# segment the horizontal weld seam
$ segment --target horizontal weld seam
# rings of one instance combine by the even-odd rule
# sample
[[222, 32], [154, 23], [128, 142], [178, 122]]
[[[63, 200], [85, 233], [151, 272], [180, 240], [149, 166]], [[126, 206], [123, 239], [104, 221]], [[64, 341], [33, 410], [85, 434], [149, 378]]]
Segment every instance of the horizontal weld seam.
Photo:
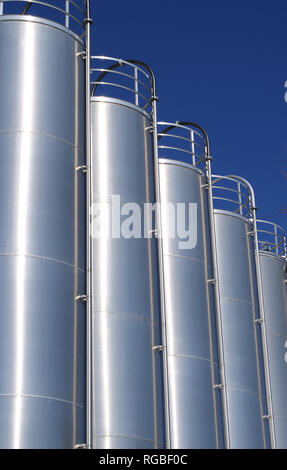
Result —
[[[163, 253], [163, 256], [166, 257], [171, 257], [183, 259], [186, 259], [202, 263], [203, 264], [205, 264], [206, 261], [203, 259], [194, 258], [189, 256], [185, 256], [176, 254], [167, 253]], [[177, 240], [180, 241], [182, 240]]]
[[[168, 357], [175, 357], [190, 358], [194, 359], [203, 360], [208, 362], [212, 362], [211, 359], [198, 356], [183, 354], [168, 354]], [[218, 363], [214, 362], [212, 363], [216, 364]]]
[[80, 153], [84, 155], [84, 150], [80, 147], [71, 142], [64, 139], [58, 136], [52, 135], [44, 132], [22, 129], [2, 129], [1, 131], [0, 129], [0, 134], [8, 134], [27, 133], [38, 136], [42, 136], [50, 138], [61, 142], [67, 144], [72, 147], [77, 149]]
[[246, 301], [242, 299], [235, 298], [224, 296], [222, 296], [222, 298], [228, 300], [236, 302], [243, 303], [252, 307], [256, 307], [256, 311], [257, 309], [256, 305], [251, 302]]
[[35, 255], [27, 253], [22, 253], [12, 252], [10, 253], [0, 252], [0, 256], [22, 256], [29, 257], [33, 258], [46, 260], [59, 263], [64, 264], [75, 269], [84, 273], [86, 271], [85, 270], [76, 266], [72, 264], [59, 259], [52, 258], [38, 255]]
[[129, 316], [134, 317], [138, 319], [146, 321], [148, 323], [158, 324], [159, 326], [160, 322], [158, 321], [154, 321], [150, 318], [148, 318], [144, 315], [138, 315], [133, 313], [123, 312], [118, 312], [106, 310], [92, 310], [92, 314], [94, 315], [107, 314], [123, 316]]
[[6, 397], [12, 397], [31, 398], [35, 398], [48, 400], [52, 400], [62, 402], [70, 405], [79, 407], [83, 409], [84, 409], [84, 406], [78, 403], [63, 399], [54, 397], [37, 395], [29, 394], [15, 394], [11, 393], [3, 394], [5, 393], [0, 393], [0, 398], [1, 396]]
[[[136, 439], [140, 440], [149, 441], [147, 442], [155, 443], [155, 440], [143, 437], [133, 435], [115, 434], [106, 434], [102, 433], [104, 434], [95, 434], [95, 437], [113, 437], [117, 438], [119, 437]], [[164, 444], [162, 442], [158, 441], [158, 443]]]
[[260, 396], [260, 393], [252, 390], [238, 388], [232, 387], [228, 387], [227, 385], [227, 390], [234, 391], [243, 392], [255, 395]]

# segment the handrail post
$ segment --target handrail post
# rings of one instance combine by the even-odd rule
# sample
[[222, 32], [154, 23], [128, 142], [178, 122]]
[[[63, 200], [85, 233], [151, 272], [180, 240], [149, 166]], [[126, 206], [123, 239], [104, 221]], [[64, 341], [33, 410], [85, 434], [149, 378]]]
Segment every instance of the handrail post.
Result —
[[263, 358], [265, 377], [266, 383], [268, 416], [270, 416], [269, 424], [271, 443], [271, 448], [274, 449], [276, 448], [276, 439], [274, 423], [274, 416], [272, 398], [271, 381], [268, 354], [268, 348], [266, 328], [265, 310], [264, 305], [263, 288], [261, 271], [260, 260], [259, 248], [258, 233], [257, 225], [256, 210], [254, 198], [254, 194], [252, 194], [253, 202], [253, 219], [254, 233], [255, 255], [255, 261], [257, 284], [258, 289], [259, 305], [261, 316], [262, 321], [261, 326], [262, 330], [263, 352]]
[[196, 165], [195, 148], [194, 137], [194, 133], [192, 129], [191, 132], [191, 143], [192, 159], [192, 163], [194, 167]]
[[138, 107], [139, 103], [139, 98], [138, 91], [139, 93], [138, 84], [138, 71], [137, 67], [134, 67], [134, 78], [135, 84], [134, 82], [135, 90], [135, 103]]
[[0, 0], [0, 15], [3, 15], [4, 7], [3, 0]]
[[237, 184], [238, 196], [239, 207], [239, 211], [240, 215], [243, 215], [242, 199], [241, 188], [241, 184], [238, 180]]
[[277, 256], [278, 254], [278, 248], [279, 250], [278, 241], [278, 236], [277, 227], [278, 226], [274, 225], [274, 234], [275, 248], [275, 252]]
[[65, 19], [65, 27], [68, 28], [69, 28], [69, 8], [70, 4], [69, 0], [66, 0], [65, 3], [65, 14], [66, 12]]
[[90, 98], [91, 92], [90, 88], [91, 54], [90, 48], [92, 19], [90, 17], [90, 1], [86, 0], [86, 17], [85, 21], [86, 29], [86, 81], [85, 85], [86, 89], [86, 164], [87, 170], [86, 193], [86, 266], [86, 272], [87, 310], [86, 315], [87, 319], [86, 332], [86, 348], [87, 354], [86, 375], [87, 373], [86, 381], [87, 385], [86, 398], [87, 402], [86, 407], [86, 444], [88, 449], [93, 448], [92, 399], [93, 381], [92, 364], [92, 348], [93, 344], [92, 337], [92, 324], [91, 269], [91, 223], [90, 219], [92, 198], [92, 182], [91, 159], [91, 100]]

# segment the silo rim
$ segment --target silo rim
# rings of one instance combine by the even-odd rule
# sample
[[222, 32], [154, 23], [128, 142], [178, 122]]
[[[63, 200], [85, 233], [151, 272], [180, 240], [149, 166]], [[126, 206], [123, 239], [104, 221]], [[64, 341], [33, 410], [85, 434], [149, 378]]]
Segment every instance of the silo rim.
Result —
[[268, 251], [259, 250], [259, 255], [275, 259], [275, 260], [280, 261], [284, 263], [286, 263], [287, 262], [286, 258], [275, 253], [267, 252]]
[[10, 21], [16, 21], [14, 22], [20, 21], [43, 24], [60, 30], [65, 33], [71, 36], [76, 40], [83, 46], [85, 45], [84, 41], [75, 33], [71, 30], [60, 24], [44, 18], [30, 15], [2, 15], [0, 16], [0, 20], [1, 22]]
[[205, 176], [205, 175], [204, 171], [193, 165], [189, 163], [179, 160], [177, 160], [170, 158], [159, 157], [159, 164], [172, 164], [174, 165], [183, 167], [196, 172], [200, 174], [201, 176]]
[[115, 98], [103, 96], [91, 96], [91, 102], [103, 102], [116, 104], [130, 108], [142, 114], [151, 121], [151, 117], [150, 114], [138, 106], [134, 104], [124, 100], [122, 100]]
[[219, 209], [214, 209], [214, 214], [218, 214], [230, 216], [237, 218], [249, 224], [253, 223], [252, 222], [250, 219], [239, 214], [235, 213], [231, 211]]

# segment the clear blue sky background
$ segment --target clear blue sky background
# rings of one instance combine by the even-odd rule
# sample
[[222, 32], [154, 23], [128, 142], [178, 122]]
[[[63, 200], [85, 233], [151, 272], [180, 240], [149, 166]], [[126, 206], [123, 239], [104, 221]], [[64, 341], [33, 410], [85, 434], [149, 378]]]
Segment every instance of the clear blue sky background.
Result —
[[144, 1], [126, 0], [92, 1], [92, 14], [95, 23], [93, 27], [93, 54], [124, 58], [136, 58], [147, 62], [156, 73], [159, 99], [158, 108], [159, 119], [167, 121], [184, 120], [196, 121], [209, 131], [213, 158], [213, 172], [221, 174], [237, 174], [249, 180], [255, 189], [259, 217], [275, 221], [287, 228], [287, 104], [284, 99], [287, 76], [287, 0], [276, 0], [272, 2], [253, 0], [230, 1], [224, 0], [183, 0], [179, 1], [163, 0]]

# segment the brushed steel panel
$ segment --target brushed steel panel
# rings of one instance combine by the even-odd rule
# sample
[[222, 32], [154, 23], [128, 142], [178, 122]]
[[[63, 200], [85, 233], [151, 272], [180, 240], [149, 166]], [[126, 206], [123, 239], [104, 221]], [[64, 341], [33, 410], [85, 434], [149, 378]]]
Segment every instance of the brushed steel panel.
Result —
[[212, 384], [210, 369], [210, 362], [206, 360], [196, 359], [189, 357], [181, 357], [169, 356], [169, 385], [171, 406], [170, 415], [172, 435], [171, 442], [173, 448], [184, 448], [201, 449], [216, 448], [216, 434], [214, 416], [214, 410]]
[[186, 163], [183, 167], [179, 162], [160, 158], [160, 172], [161, 200], [166, 203], [171, 202], [175, 204], [182, 203], [186, 204], [191, 203], [197, 204], [197, 226], [193, 228], [191, 220], [191, 228], [196, 231], [197, 236], [195, 246], [190, 249], [180, 249], [178, 244], [179, 240], [177, 236], [174, 238], [167, 238], [164, 240], [165, 250], [165, 254], [184, 256], [203, 261], [205, 260], [204, 249], [204, 239], [201, 235], [204, 231], [203, 226], [204, 222], [202, 217], [206, 217], [206, 203], [204, 191], [201, 187], [205, 182], [202, 174], [192, 170]]
[[[21, 374], [22, 378], [21, 390], [23, 394], [52, 397], [73, 402], [75, 381], [74, 373], [75, 361], [74, 355], [78, 346], [78, 340], [84, 336], [84, 307], [79, 303], [79, 311], [75, 310], [74, 296], [75, 290], [74, 269], [62, 263], [30, 257], [12, 256], [0, 256], [0, 302], [2, 315], [0, 315], [0, 341], [1, 361], [2, 365], [0, 369], [0, 394], [16, 394]], [[79, 353], [78, 359], [81, 363], [79, 378], [84, 375], [83, 362], [84, 348]], [[19, 266], [24, 263], [24, 277], [19, 277]], [[84, 398], [82, 392], [79, 403], [83, 405]], [[21, 370], [18, 363], [19, 354], [21, 359]], [[19, 331], [19, 324], [23, 324], [23, 329]], [[24, 294], [19, 299], [23, 288]]]
[[[96, 413], [95, 432], [100, 435], [105, 434], [131, 436], [136, 436], [146, 439], [154, 439], [154, 423], [151, 417], [153, 409], [153, 401], [152, 349], [151, 322], [136, 316], [102, 312], [93, 315], [94, 359], [94, 383], [100, 385], [94, 387], [94, 409]], [[94, 442], [97, 448], [97, 436]]]
[[229, 423], [231, 431], [231, 449], [263, 449], [262, 426], [259, 398], [258, 394], [242, 391], [228, 389], [227, 395], [228, 403], [228, 407]]
[[250, 225], [242, 219], [234, 216], [230, 212], [230, 215], [223, 214], [215, 212], [216, 239], [220, 277], [220, 290], [222, 296], [247, 302], [252, 304], [252, 290], [250, 278], [250, 263], [248, 253], [250, 249], [250, 242], [246, 233], [251, 230]]
[[[84, 249], [76, 251], [77, 246], [84, 247], [85, 240], [84, 211], [83, 207], [85, 184], [85, 178], [81, 173], [75, 174], [75, 169], [79, 159], [79, 153], [67, 144], [49, 137], [37, 134], [16, 132], [12, 133], [0, 133], [1, 162], [0, 185], [0, 215], [2, 222], [0, 228], [0, 253], [4, 254], [8, 253], [13, 254], [19, 252], [19, 234], [21, 219], [20, 211], [25, 211], [26, 228], [24, 253], [62, 261], [73, 265], [77, 264], [83, 269], [85, 265]], [[21, 163], [25, 157], [23, 150], [23, 144], [28, 141], [29, 147], [29, 160], [24, 168]], [[81, 200], [78, 214], [75, 211], [75, 194]], [[24, 188], [23, 181], [27, 181], [27, 189]], [[78, 231], [75, 235], [75, 226]], [[21, 252], [23, 248], [21, 243]]]
[[[30, 22], [18, 20], [5, 22], [5, 16], [0, 18], [0, 42], [2, 46], [0, 50], [0, 97], [1, 101], [0, 130], [27, 129], [27, 123], [32, 131], [47, 134], [66, 141], [79, 147], [83, 151], [85, 147], [85, 130], [84, 115], [80, 120], [77, 112], [82, 113], [85, 101], [84, 86], [84, 63], [82, 57], [76, 55], [83, 50], [83, 46], [70, 35], [56, 28], [44, 24], [43, 20], [34, 19]], [[28, 111], [24, 109], [27, 95], [27, 84], [28, 80], [33, 88], [31, 95], [30, 107], [28, 120]]]
[[279, 449], [286, 449], [287, 447], [286, 441], [287, 429], [287, 419], [285, 418], [275, 418], [274, 423], [275, 421], [276, 439], [276, 448]]
[[[210, 359], [210, 344], [208, 316], [203, 314], [208, 308], [206, 294], [203, 295], [206, 284], [206, 280], [204, 264], [196, 261], [192, 261], [188, 258], [171, 256], [164, 255], [164, 271], [167, 284], [166, 301], [166, 312], [168, 328], [167, 330], [169, 350], [170, 355], [177, 354], [200, 357], [206, 359]], [[177, 287], [171, 290], [171, 286]]]
[[257, 393], [259, 392], [257, 370], [256, 345], [255, 340], [253, 310], [252, 305], [223, 298], [221, 300], [223, 333], [224, 339], [225, 366], [227, 387], [241, 389]]
[[[0, 345], [1, 355], [0, 378], [0, 446], [12, 448], [72, 448], [74, 444], [85, 440], [84, 420], [85, 388], [85, 309], [83, 304], [74, 301], [76, 295], [85, 293], [85, 250], [84, 246], [85, 228], [85, 177], [76, 171], [76, 167], [84, 163], [85, 121], [84, 61], [77, 54], [83, 50], [82, 44], [70, 35], [34, 17], [9, 19], [0, 17], [0, 218]], [[78, 408], [82, 417], [77, 420]]]
[[227, 408], [231, 448], [264, 448], [263, 421], [261, 411], [261, 400], [264, 401], [264, 397], [260, 396], [259, 375], [259, 360], [257, 356], [255, 330], [255, 314], [258, 310], [258, 302], [257, 287], [254, 266], [254, 252], [251, 237], [247, 234], [251, 229], [250, 223], [245, 219], [227, 211], [223, 213], [215, 210], [215, 225], [218, 268], [223, 344], [225, 360], [225, 371], [228, 401]]
[[[154, 442], [135, 436], [136, 437], [124, 436], [114, 436], [108, 435], [110, 436], [101, 436], [97, 437], [97, 448], [102, 449], [154, 449]], [[159, 448], [163, 448], [160, 445]]]
[[152, 124], [140, 110], [136, 111], [128, 107], [117, 103], [96, 101], [93, 97], [92, 102], [92, 123], [93, 128], [92, 137], [93, 159], [93, 202], [106, 200], [107, 195], [120, 195], [122, 202], [135, 202], [139, 204], [146, 202], [155, 202], [155, 193], [153, 179], [152, 136], [149, 130], [144, 130]]
[[[150, 264], [153, 260], [149, 251], [149, 245], [156, 245], [156, 239], [147, 240], [143, 238], [137, 239], [128, 239], [120, 238], [118, 239], [111, 239], [106, 242], [99, 239], [93, 241], [94, 260], [93, 281], [93, 311], [99, 311], [103, 310], [118, 313], [128, 313], [133, 315], [143, 316], [150, 320], [151, 312], [154, 303], [158, 309], [159, 305], [155, 303], [156, 298], [153, 298], [150, 284], [151, 280], [150, 275]], [[104, 296], [103, 291], [104, 285], [108, 287]], [[157, 279], [154, 271], [154, 281], [156, 286]]]
[[[152, 349], [161, 340], [159, 325], [160, 320], [157, 248], [157, 240], [142, 238], [143, 231], [140, 238], [125, 239], [121, 234], [119, 238], [94, 238], [92, 242], [92, 262], [93, 359], [94, 447], [101, 448], [149, 448], [161, 446], [164, 438], [163, 405], [162, 353]], [[151, 123], [145, 114], [140, 109], [132, 108], [122, 102], [105, 101], [92, 99], [92, 127], [93, 203], [108, 202], [105, 213], [110, 218], [112, 209], [112, 195], [119, 195], [122, 203], [130, 202], [140, 204], [143, 219], [143, 203], [155, 201], [152, 135], [147, 128]]]
[[260, 258], [263, 292], [265, 319], [268, 351], [268, 359], [271, 382], [271, 397], [274, 417], [275, 439], [276, 448], [287, 448], [287, 404], [286, 400], [287, 378], [287, 365], [286, 360], [287, 342], [287, 276], [285, 272], [285, 263], [283, 259], [277, 256], [260, 253]]
[[0, 439], [0, 449], [18, 448], [25, 449], [70, 449], [73, 441], [80, 443], [85, 431], [85, 416], [84, 409], [80, 407], [75, 407], [70, 403], [49, 399], [32, 396], [30, 397], [24, 396], [20, 397], [0, 395], [0, 412], [1, 416]]
[[[206, 200], [206, 193], [202, 186], [205, 182], [203, 175], [191, 166], [177, 161], [160, 159], [160, 171], [161, 203], [193, 203], [197, 205], [197, 226], [191, 228], [196, 231], [197, 239], [194, 248], [179, 249], [179, 235], [172, 239], [164, 239], [163, 247], [164, 253], [164, 270], [166, 313], [169, 397], [169, 407], [171, 442], [172, 448], [215, 448], [222, 445], [222, 423], [217, 422], [215, 408], [217, 408], [219, 421], [221, 421], [221, 404], [213, 390], [212, 370], [216, 376], [218, 372], [217, 364], [212, 364], [211, 345], [213, 349], [213, 361], [217, 360], [216, 342], [210, 340], [215, 334], [214, 328], [215, 312], [211, 289], [207, 285], [207, 275], [211, 274], [210, 261], [210, 239]], [[167, 213], [162, 211], [163, 227], [167, 227], [170, 222]], [[210, 301], [208, 295], [209, 288], [211, 294]]]

